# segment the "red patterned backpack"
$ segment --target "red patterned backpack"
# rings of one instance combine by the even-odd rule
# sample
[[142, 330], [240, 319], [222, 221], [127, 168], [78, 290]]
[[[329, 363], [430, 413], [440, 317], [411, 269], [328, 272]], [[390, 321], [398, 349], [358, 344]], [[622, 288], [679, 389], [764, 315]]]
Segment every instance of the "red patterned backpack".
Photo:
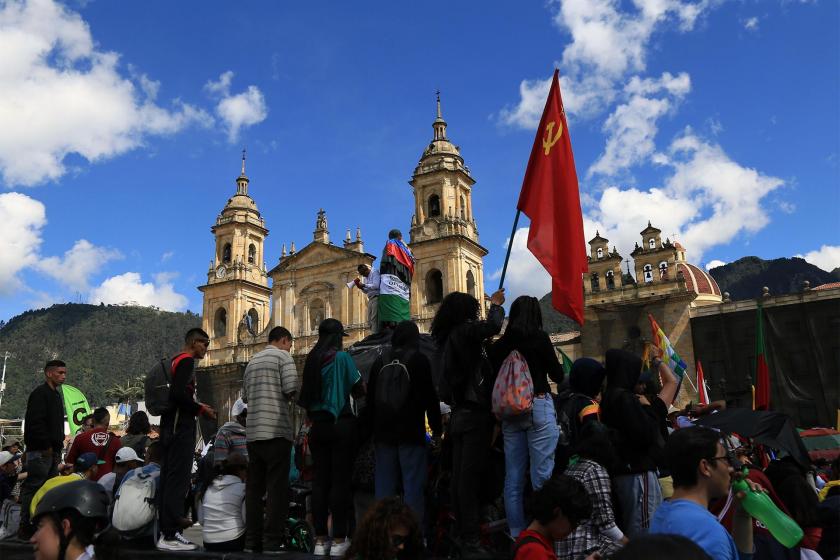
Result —
[[534, 396], [533, 381], [526, 360], [517, 350], [513, 350], [505, 359], [501, 366], [494, 385], [492, 395], [492, 412], [500, 419], [506, 419], [514, 417], [530, 412], [532, 408]]

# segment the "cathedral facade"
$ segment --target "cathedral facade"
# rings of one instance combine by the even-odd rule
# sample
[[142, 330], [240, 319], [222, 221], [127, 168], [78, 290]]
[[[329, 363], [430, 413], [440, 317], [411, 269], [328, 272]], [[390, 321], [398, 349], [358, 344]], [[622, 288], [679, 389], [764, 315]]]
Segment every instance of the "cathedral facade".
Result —
[[[269, 270], [265, 263], [265, 245], [269, 230], [250, 193], [243, 154], [241, 173], [236, 180], [236, 192], [227, 202], [211, 228], [215, 241], [215, 252], [207, 272], [207, 282], [198, 288], [203, 294], [202, 328], [210, 335], [211, 344], [203, 365], [210, 366], [245, 362], [265, 345], [270, 328], [285, 326], [296, 337], [292, 353], [307, 353], [317, 340], [317, 326], [323, 318], [334, 317], [341, 321], [350, 335], [347, 346], [369, 335], [367, 321], [367, 298], [360, 290], [346, 287], [357, 275], [357, 265], [366, 264], [376, 268], [381, 247], [377, 246], [374, 253], [366, 253], [360, 227], [353, 234], [348, 230], [339, 245], [331, 241], [327, 213], [322, 208], [317, 214], [311, 242], [301, 248], [282, 246], [279, 262]], [[456, 145], [449, 140], [438, 97], [432, 139], [424, 150], [409, 183], [414, 193], [414, 206], [408, 240], [416, 260], [411, 290], [410, 314], [423, 331], [427, 330], [443, 297], [453, 291], [467, 292], [482, 300], [484, 292], [483, 258], [488, 252], [479, 242], [477, 225], [472, 209], [472, 188], [475, 182]]]

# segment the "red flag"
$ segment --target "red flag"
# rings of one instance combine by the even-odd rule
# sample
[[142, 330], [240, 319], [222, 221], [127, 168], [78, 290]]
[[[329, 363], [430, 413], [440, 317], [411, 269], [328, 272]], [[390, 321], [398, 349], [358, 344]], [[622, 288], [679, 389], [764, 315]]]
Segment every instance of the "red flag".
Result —
[[546, 105], [537, 132], [527, 168], [517, 208], [528, 216], [531, 222], [527, 246], [552, 277], [552, 305], [556, 309], [583, 325], [583, 273], [588, 270], [578, 184], [570, 139], [559, 86], [558, 71], [555, 70]]
[[698, 398], [699, 404], [706, 405], [710, 403], [710, 398], [708, 393], [708, 389], [706, 385], [705, 378], [700, 361], [698, 360], [696, 370], [697, 386]]
[[769, 410], [770, 406], [770, 385], [768, 364], [766, 360], [765, 351], [763, 320], [763, 307], [759, 304], [757, 308], [756, 338], [755, 349], [756, 369], [754, 383], [754, 410]]

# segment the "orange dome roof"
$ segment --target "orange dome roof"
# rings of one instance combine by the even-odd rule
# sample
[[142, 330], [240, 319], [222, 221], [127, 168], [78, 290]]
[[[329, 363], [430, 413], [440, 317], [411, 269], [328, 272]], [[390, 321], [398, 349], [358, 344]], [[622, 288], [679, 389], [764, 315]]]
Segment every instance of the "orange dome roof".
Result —
[[686, 284], [687, 288], [699, 294], [708, 294], [721, 296], [721, 292], [719, 287], [715, 280], [705, 271], [698, 267], [689, 263], [679, 262], [677, 264], [678, 271], [682, 271]]

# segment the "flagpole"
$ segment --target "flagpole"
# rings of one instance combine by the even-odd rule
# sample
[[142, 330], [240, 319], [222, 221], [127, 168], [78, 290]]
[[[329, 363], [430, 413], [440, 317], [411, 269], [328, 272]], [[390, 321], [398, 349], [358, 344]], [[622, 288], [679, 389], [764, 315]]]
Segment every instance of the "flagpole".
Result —
[[521, 211], [517, 208], [511, 234], [509, 240], [509, 242], [502, 270], [499, 286], [500, 291], [503, 287], [507, 268], [509, 260], [511, 254], [512, 246]]

